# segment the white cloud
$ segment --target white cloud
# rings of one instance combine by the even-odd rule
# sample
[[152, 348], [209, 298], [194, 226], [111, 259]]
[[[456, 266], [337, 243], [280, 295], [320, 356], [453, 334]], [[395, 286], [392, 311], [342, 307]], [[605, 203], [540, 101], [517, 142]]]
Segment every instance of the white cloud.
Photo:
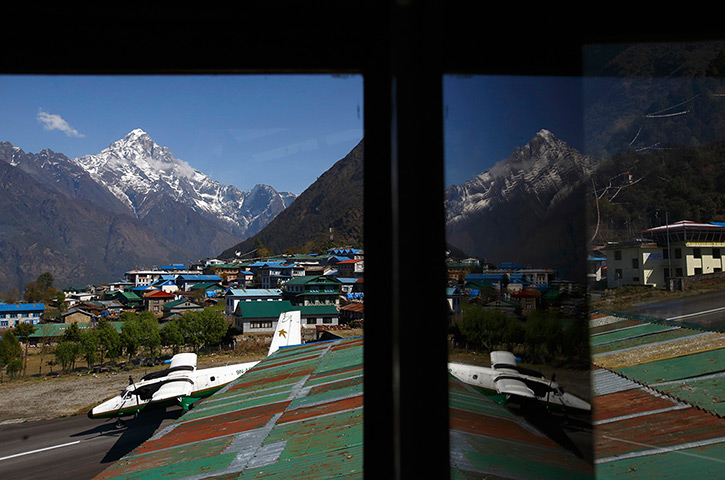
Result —
[[84, 135], [80, 133], [69, 125], [63, 118], [58, 115], [46, 113], [40, 109], [37, 116], [38, 122], [42, 124], [44, 129], [49, 131], [56, 130], [60, 130], [67, 135], [65, 136], [82, 138]]

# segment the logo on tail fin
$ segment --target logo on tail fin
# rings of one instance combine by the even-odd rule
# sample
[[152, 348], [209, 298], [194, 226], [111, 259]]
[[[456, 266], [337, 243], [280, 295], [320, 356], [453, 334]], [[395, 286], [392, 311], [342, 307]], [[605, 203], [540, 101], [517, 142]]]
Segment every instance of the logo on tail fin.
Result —
[[277, 351], [280, 347], [301, 344], [301, 318], [300, 311], [292, 311], [290, 312], [282, 312], [278, 320], [276, 328], [268, 354], [268, 356]]

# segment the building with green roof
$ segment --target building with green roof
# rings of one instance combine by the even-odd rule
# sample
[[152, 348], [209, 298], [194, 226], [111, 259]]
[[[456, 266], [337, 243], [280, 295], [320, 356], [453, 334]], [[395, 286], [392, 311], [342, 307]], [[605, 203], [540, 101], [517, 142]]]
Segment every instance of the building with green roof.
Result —
[[281, 312], [300, 311], [303, 327], [314, 328], [318, 325], [330, 326], [339, 324], [339, 311], [335, 305], [318, 305], [306, 306], [294, 305], [288, 301], [264, 301], [260, 302], [239, 302], [233, 315], [235, 327], [243, 333], [273, 333]]
[[333, 305], [338, 306], [341, 293], [342, 282], [335, 278], [319, 275], [321, 276], [304, 276], [292, 278], [283, 285], [283, 298], [295, 305], [307, 306], [320, 305]]
[[[66, 329], [70, 328], [72, 324], [68, 323], [44, 323], [40, 324], [34, 325], [35, 328], [33, 332], [29, 337], [29, 345], [34, 348], [39, 343], [43, 344], [48, 343], [56, 343], [64, 334]], [[96, 322], [79, 322], [74, 324], [80, 329], [86, 329], [95, 327]], [[123, 322], [117, 321], [110, 321], [108, 322], [120, 335]]]
[[108, 299], [116, 300], [126, 307], [134, 308], [142, 305], [143, 301], [137, 294], [131, 291], [116, 291], [114, 292], [107, 293], [105, 298]]

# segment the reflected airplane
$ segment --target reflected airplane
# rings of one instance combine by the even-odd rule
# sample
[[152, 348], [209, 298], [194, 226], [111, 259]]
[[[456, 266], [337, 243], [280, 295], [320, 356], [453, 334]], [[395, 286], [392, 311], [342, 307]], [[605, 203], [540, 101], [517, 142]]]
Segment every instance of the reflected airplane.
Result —
[[[256, 361], [202, 369], [196, 369], [197, 357], [195, 353], [182, 353], [173, 356], [167, 369], [146, 374], [138, 383], [129, 378], [129, 385], [118, 395], [96, 406], [88, 412], [88, 418], [117, 418], [117, 428], [123, 425], [122, 416], [135, 415], [145, 409], [179, 405], [186, 411], [199, 399], [206, 398], [238, 378], [260, 362]], [[301, 319], [299, 311], [281, 313], [267, 356], [271, 355], [281, 347], [301, 344]]]
[[575, 411], [591, 411], [591, 405], [584, 400], [564, 391], [562, 387], [552, 379], [548, 380], [540, 373], [518, 367], [516, 358], [511, 352], [501, 351], [490, 352], [491, 368], [455, 363], [448, 363], [448, 369], [451, 374], [463, 382], [496, 393], [506, 395], [506, 399], [535, 399], [547, 405]]

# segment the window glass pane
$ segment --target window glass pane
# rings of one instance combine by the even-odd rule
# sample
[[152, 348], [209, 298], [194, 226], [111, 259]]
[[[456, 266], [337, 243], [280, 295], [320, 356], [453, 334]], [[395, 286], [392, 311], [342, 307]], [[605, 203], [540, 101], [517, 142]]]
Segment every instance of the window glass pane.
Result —
[[[267, 360], [273, 334], [305, 343], [322, 339], [347, 342], [345, 354], [321, 359], [331, 365], [346, 364], [341, 384], [325, 387], [326, 411], [308, 412], [315, 417], [350, 409], [332, 407], [336, 401], [351, 402], [353, 415], [336, 420], [355, 433], [344, 441], [352, 453], [347, 459], [352, 471], [362, 470], [362, 407], [364, 292], [363, 195], [363, 84], [361, 75], [4, 75], [0, 76], [0, 205], [0, 248], [4, 262], [0, 270], [0, 310], [5, 328], [17, 318], [31, 318], [25, 310], [11, 308], [21, 299], [38, 303], [54, 321], [41, 326], [52, 347], [41, 352], [30, 347], [27, 374], [126, 367], [133, 370], [114, 378], [119, 387], [141, 382], [140, 362], [151, 370], [178, 354], [195, 352], [199, 375], [204, 369]], [[80, 374], [73, 398], [62, 398], [52, 410], [26, 412], [22, 389], [5, 401], [19, 407], [4, 415], [14, 423], [23, 416], [74, 416], [80, 408], [105, 401], [105, 391], [81, 386], [93, 377]], [[174, 410], [143, 425], [168, 425], [199, 399], [223, 387], [205, 383], [220, 378], [233, 381], [250, 366], [218, 374], [185, 379], [194, 386], [165, 398]], [[275, 332], [283, 314], [300, 312], [301, 326]], [[70, 345], [83, 343], [83, 354], [65, 356], [55, 346], [63, 339]], [[118, 341], [112, 346], [92, 342], [109, 324]], [[255, 406], [276, 402], [285, 386], [279, 383], [273, 401], [252, 387]], [[231, 463], [236, 455], [218, 452], [228, 463], [216, 474], [224, 476], [247, 461]], [[197, 446], [213, 444], [220, 429], [208, 429]], [[238, 396], [222, 409], [228, 412], [249, 408]], [[304, 388], [298, 377], [289, 385], [304, 398], [314, 387]], [[266, 449], [266, 434], [240, 452]], [[186, 475], [210, 474], [206, 464], [197, 471], [192, 464]], [[83, 334], [62, 336], [77, 321]], [[289, 457], [280, 443], [271, 456]], [[110, 417], [124, 416], [128, 411], [116, 410]], [[266, 383], [295, 376], [282, 374]], [[193, 416], [204, 417], [203, 409], [196, 408]], [[56, 469], [58, 478], [73, 475]], [[144, 423], [145, 406], [137, 421]], [[274, 425], [264, 422], [268, 434]]]
[[[450, 335], [449, 369], [459, 381], [485, 393], [477, 401], [503, 410], [506, 415], [542, 430], [556, 446], [554, 456], [571, 459], [566, 468], [591, 476], [593, 457], [588, 326], [585, 297], [587, 273], [586, 268], [584, 192], [589, 189], [588, 175], [593, 162], [584, 152], [581, 116], [582, 82], [578, 77], [444, 76], [444, 106], [446, 189], [446, 229], [448, 248], [448, 288]], [[528, 448], [524, 436], [510, 453], [496, 449], [494, 461], [504, 465], [498, 474], [505, 478], [521, 468], [548, 468], [544, 456], [527, 457], [531, 464], [522, 466], [520, 450]], [[517, 428], [512, 423], [483, 434], [501, 442]]]
[[[688, 395], [688, 411], [657, 418], [658, 405], [675, 405], [683, 400], [681, 392], [699, 390], [701, 376], [713, 363], [700, 357], [687, 346], [689, 333], [708, 336], [723, 327], [722, 320], [711, 311], [713, 299], [719, 306], [723, 288], [708, 250], [721, 244], [723, 209], [712, 204], [723, 196], [711, 173], [723, 167], [721, 151], [723, 138], [722, 101], [722, 43], [685, 43], [594, 45], [584, 48], [584, 113], [587, 153], [597, 158], [597, 166], [592, 171], [588, 204], [588, 237], [593, 248], [605, 253], [608, 273], [602, 283], [590, 284], [591, 336], [593, 404], [596, 417], [597, 473], [601, 476], [635, 471], [644, 476], [658, 476], [656, 465], [666, 462], [671, 470], [693, 468], [701, 477], [717, 470], [717, 458], [705, 454], [694, 468], [684, 457], [696, 451], [682, 448], [676, 458], [656, 449], [665, 443], [683, 445], [697, 432], [693, 425], [711, 417], [714, 409], [711, 396]], [[623, 259], [638, 258], [636, 266], [614, 261], [617, 247], [624, 251]], [[639, 455], [637, 445], [648, 444], [648, 459], [624, 460]], [[687, 371], [673, 375], [677, 364], [688, 364]], [[708, 430], [725, 426], [720, 418]], [[637, 387], [637, 401], [628, 385]], [[714, 348], [722, 353], [722, 343]], [[639, 430], [645, 424], [648, 434]], [[710, 435], [700, 441], [713, 441]]]

